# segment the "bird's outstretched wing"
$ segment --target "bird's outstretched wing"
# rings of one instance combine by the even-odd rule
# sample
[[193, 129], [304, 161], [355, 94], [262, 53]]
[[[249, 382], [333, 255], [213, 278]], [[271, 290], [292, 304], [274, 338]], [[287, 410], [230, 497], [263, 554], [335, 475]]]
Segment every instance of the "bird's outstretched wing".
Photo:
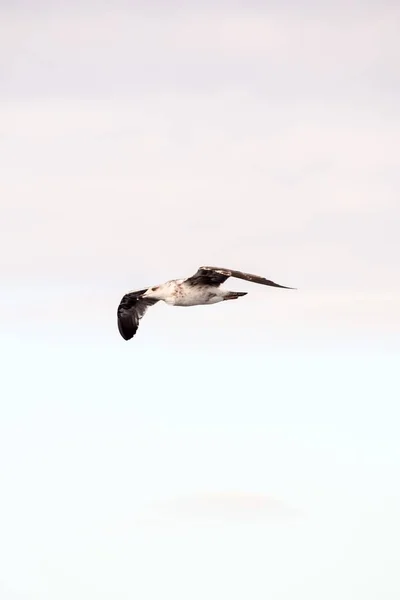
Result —
[[201, 266], [194, 275], [186, 279], [185, 282], [191, 285], [205, 285], [218, 286], [225, 282], [229, 277], [233, 277], [260, 284], [270, 286], [287, 289], [296, 289], [286, 286], [280, 285], [272, 281], [260, 276], [239, 271], [217, 267], [205, 266]]
[[122, 299], [118, 307], [117, 313], [118, 327], [120, 334], [125, 340], [129, 340], [136, 334], [139, 324], [140, 319], [142, 318], [149, 307], [155, 304], [159, 300], [143, 298], [141, 296], [148, 290], [144, 289], [139, 291], [127, 293]]

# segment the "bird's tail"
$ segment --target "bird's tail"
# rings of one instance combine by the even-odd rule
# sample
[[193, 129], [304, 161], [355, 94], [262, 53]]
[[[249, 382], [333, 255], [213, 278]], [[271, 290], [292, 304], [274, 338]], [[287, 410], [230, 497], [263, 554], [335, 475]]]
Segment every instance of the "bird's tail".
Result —
[[231, 300], [239, 298], [239, 297], [247, 295], [248, 292], [227, 292], [227, 294], [225, 295], [223, 300]]

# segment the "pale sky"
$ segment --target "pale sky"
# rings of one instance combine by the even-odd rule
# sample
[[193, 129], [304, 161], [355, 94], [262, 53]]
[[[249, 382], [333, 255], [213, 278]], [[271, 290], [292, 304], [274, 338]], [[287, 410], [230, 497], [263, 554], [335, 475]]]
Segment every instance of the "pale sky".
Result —
[[[400, 596], [400, 383], [400, 235], [400, 6], [394, 2], [164, 2], [27, 2], [0, 2], [0, 269], [3, 286], [0, 301], [2, 375], [0, 379], [0, 594], [2, 600], [204, 600], [322, 600], [397, 600]], [[236, 302], [184, 310], [159, 304], [147, 312], [133, 341], [122, 341], [116, 326], [116, 308], [124, 292], [194, 273], [201, 264], [221, 265], [261, 274], [298, 291], [275, 290], [229, 279], [228, 288], [250, 292]]]

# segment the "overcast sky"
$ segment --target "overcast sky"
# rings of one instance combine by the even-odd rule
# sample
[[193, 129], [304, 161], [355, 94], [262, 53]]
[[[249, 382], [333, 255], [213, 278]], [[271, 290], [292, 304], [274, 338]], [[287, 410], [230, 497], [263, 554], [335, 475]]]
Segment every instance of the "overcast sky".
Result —
[[[0, 483], [0, 593], [3, 600], [154, 600], [158, 599], [397, 600], [400, 594], [400, 443], [399, 439], [400, 257], [400, 7], [396, 2], [167, 2], [37, 2], [3, 0], [0, 4], [0, 270], [1, 274]], [[116, 330], [116, 307], [125, 291], [192, 274], [203, 263], [257, 272], [298, 291], [275, 290], [229, 279], [228, 288], [250, 292], [236, 302], [182, 311], [159, 304], [147, 312], [133, 341], [125, 343]]]

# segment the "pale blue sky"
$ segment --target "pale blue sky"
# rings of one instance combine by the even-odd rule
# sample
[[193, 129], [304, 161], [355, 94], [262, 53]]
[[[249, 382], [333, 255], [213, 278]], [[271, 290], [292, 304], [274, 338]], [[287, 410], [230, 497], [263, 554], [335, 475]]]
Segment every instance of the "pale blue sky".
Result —
[[[0, 183], [1, 356], [0, 401], [0, 590], [2, 600], [153, 600], [157, 599], [398, 600], [400, 593], [400, 514], [399, 367], [400, 343], [399, 224], [399, 8], [390, 3], [225, 3], [152, 6], [119, 2], [110, 7], [87, 0], [74, 4], [3, 2], [0, 9]], [[200, 264], [214, 264], [258, 272], [299, 291], [266, 289], [239, 281], [228, 286], [250, 294], [237, 302], [185, 310], [158, 305], [148, 311], [134, 340], [124, 343], [116, 328], [116, 307], [125, 291], [193, 273]]]

